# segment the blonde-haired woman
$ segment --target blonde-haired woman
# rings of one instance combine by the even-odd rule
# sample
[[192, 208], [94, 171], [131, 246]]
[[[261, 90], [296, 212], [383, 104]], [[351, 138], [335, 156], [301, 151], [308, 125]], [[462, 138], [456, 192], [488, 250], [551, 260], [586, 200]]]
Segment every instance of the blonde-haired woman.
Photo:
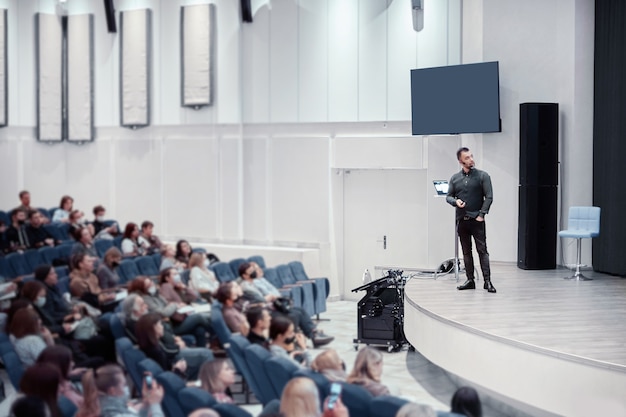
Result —
[[332, 349], [328, 349], [317, 355], [311, 364], [311, 369], [325, 376], [330, 382], [346, 382], [347, 376], [345, 369], [345, 364], [338, 354], [336, 350]]
[[190, 275], [189, 286], [200, 294], [204, 298], [211, 301], [212, 294], [214, 294], [220, 284], [213, 272], [206, 267], [206, 255], [200, 252], [196, 252], [191, 254], [189, 262]]
[[365, 346], [358, 352], [353, 369], [348, 377], [347, 382], [353, 384], [362, 386], [374, 396], [389, 395], [389, 389], [380, 382], [382, 374], [383, 359], [382, 355], [379, 351], [367, 346]]
[[233, 398], [226, 392], [228, 387], [235, 382], [235, 372], [228, 360], [222, 358], [218, 358], [211, 361], [205, 362], [200, 369], [198, 376], [201, 383], [201, 387], [212, 395], [216, 399], [218, 403], [234, 403]]
[[323, 415], [320, 409], [319, 400], [319, 392], [316, 385], [311, 379], [303, 377], [297, 377], [290, 380], [283, 390], [280, 403], [280, 414], [285, 417], [349, 417], [349, 413], [347, 409], [343, 404], [339, 397], [331, 410], [327, 408], [327, 401], [325, 401]]

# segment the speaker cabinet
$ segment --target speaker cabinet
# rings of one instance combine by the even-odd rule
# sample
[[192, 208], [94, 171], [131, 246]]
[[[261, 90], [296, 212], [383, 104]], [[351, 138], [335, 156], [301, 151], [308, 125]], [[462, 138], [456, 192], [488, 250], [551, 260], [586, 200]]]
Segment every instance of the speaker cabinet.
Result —
[[518, 231], [518, 267], [522, 269], [556, 269], [557, 219], [558, 172], [558, 103], [522, 103], [520, 107], [520, 173]]
[[558, 185], [558, 103], [521, 103], [520, 108], [520, 185]]

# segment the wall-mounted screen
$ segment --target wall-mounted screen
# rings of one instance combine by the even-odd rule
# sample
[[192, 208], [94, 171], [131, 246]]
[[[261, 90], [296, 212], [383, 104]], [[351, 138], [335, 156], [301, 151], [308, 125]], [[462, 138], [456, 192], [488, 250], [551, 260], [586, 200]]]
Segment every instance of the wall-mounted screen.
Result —
[[411, 70], [412, 135], [424, 135], [501, 132], [499, 97], [499, 73], [498, 62], [481, 63], [429, 68]]

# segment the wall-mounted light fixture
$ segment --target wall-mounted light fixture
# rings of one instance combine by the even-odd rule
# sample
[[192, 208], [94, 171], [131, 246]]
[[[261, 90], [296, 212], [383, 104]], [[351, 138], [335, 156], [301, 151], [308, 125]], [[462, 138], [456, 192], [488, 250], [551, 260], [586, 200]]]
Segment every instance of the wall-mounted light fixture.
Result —
[[411, 2], [412, 13], [413, 29], [418, 32], [422, 30], [424, 26], [424, 0], [410, 0]]

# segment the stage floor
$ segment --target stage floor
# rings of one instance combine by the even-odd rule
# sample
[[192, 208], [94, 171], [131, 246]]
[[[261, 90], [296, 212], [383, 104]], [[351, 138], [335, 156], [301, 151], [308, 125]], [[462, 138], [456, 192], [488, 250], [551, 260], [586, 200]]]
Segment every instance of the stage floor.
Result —
[[[562, 278], [571, 274], [567, 269], [530, 271], [519, 269], [515, 264], [492, 263], [492, 282], [498, 291], [494, 295], [482, 289], [483, 281], [477, 281], [478, 290], [456, 291], [457, 284], [453, 274], [440, 276], [436, 279], [412, 278], [406, 286], [407, 301], [443, 320], [467, 326], [498, 337], [531, 345], [552, 354], [569, 356], [574, 360], [583, 360], [626, 372], [626, 279], [588, 271], [584, 272], [592, 281], [569, 281]], [[460, 274], [460, 284], [465, 280], [465, 275]]]

